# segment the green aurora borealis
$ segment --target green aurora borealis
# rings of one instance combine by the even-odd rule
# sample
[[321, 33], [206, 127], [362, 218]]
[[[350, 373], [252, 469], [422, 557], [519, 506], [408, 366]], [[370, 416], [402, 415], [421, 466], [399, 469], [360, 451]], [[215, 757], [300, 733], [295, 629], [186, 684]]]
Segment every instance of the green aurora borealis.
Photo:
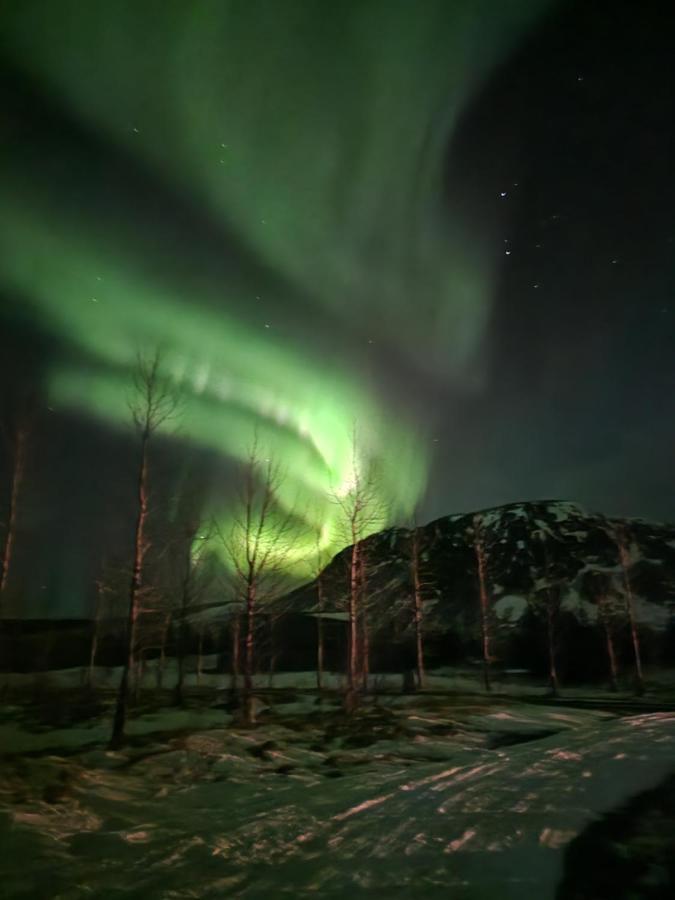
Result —
[[[492, 300], [494, 271], [476, 228], [469, 228], [438, 200], [446, 155], [459, 115], [483, 78], [524, 33], [545, 2], [446, 2], [228, 2], [213, 0], [158, 2], [32, 2], [4, 2], [0, 46], [3, 56], [54, 102], [98, 150], [93, 161], [75, 140], [65, 153], [17, 141], [3, 145], [0, 226], [5, 283], [25, 299], [24, 313], [65, 349], [51, 360], [47, 386], [53, 408], [76, 408], [116, 428], [128, 425], [127, 393], [137, 351], [162, 346], [167, 368], [188, 398], [179, 425], [181, 437], [233, 459], [242, 458], [254, 432], [288, 472], [283, 496], [334, 549], [339, 542], [329, 495], [349, 483], [354, 422], [362, 440], [363, 465], [376, 460], [382, 469], [382, 493], [393, 520], [409, 514], [425, 490], [430, 457], [430, 423], [414, 414], [418, 398], [387, 389], [379, 360], [395, 358], [407, 370], [461, 382], [481, 344]], [[173, 223], [187, 209], [204, 223], [208, 247], [186, 222]], [[123, 160], [115, 173], [105, 167], [106, 154]], [[226, 516], [213, 496], [213, 512]]]

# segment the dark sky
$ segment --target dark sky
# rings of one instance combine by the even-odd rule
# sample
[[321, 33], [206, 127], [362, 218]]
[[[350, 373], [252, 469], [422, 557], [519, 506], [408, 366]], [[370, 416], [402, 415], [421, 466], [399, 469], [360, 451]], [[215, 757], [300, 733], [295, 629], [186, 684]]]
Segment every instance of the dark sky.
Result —
[[[384, 460], [382, 492], [399, 518], [417, 502], [419, 520], [525, 499], [559, 496], [611, 514], [674, 520], [675, 358], [674, 17], [667, 4], [645, 3], [347, 2], [340, 4], [260, 0], [251, 3], [97, 2], [7, 2], [0, 34], [0, 97], [3, 209], [0, 213], [0, 339], [4, 409], [11, 418], [27, 391], [40, 398], [28, 454], [10, 596], [31, 613], [79, 614], [90, 604], [92, 580], [103, 558], [126, 554], [133, 491], [134, 445], [125, 406], [136, 351], [161, 344], [171, 374], [189, 394], [188, 410], [177, 431], [161, 440], [156, 482], [159, 506], [178, 489], [203, 497], [204, 509], [226, 517], [232, 465], [257, 426], [289, 471], [289, 493], [314, 500], [313, 526], [330, 517], [320, 497], [345, 481], [354, 421], [364, 436], [364, 457]], [[3, 457], [3, 501], [6, 507], [9, 460]]]
[[[671, 519], [675, 511], [668, 481], [674, 467], [673, 389], [675, 385], [675, 275], [674, 86], [671, 61], [675, 20], [663, 5], [599, 4], [562, 5], [499, 70], [469, 111], [458, 139], [463, 167], [473, 163], [472, 190], [501, 182], [513, 207], [501, 219], [495, 253], [510, 253], [501, 266], [488, 339], [489, 387], [481, 397], [479, 409], [465, 412], [472, 436], [459, 467], [467, 465], [484, 436], [487, 490], [479, 501], [489, 503], [491, 489], [501, 496], [566, 496], [611, 513]], [[464, 504], [475, 496], [465, 480]]]

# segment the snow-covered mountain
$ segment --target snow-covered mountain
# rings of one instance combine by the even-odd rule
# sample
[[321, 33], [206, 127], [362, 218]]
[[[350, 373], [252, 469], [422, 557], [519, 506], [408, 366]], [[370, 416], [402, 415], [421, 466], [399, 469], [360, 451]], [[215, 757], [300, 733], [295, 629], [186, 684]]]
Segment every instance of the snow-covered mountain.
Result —
[[[443, 517], [417, 529], [419, 568], [423, 586], [426, 623], [429, 632], [470, 645], [480, 632], [478, 553], [483, 554], [485, 586], [495, 641], [528, 622], [532, 625], [545, 602], [555, 593], [558, 619], [569, 628], [597, 628], [601, 603], [613, 620], [619, 633], [626, 620], [626, 599], [629, 591], [636, 619], [641, 627], [663, 633], [669, 627], [675, 608], [675, 526], [634, 519], [620, 519], [589, 512], [575, 503], [555, 500], [514, 503], [473, 513]], [[412, 590], [411, 566], [413, 530], [405, 528], [391, 528], [372, 535], [360, 543], [366, 582], [364, 594], [374, 626], [389, 625], [399, 635], [408, 621]], [[335, 615], [345, 608], [351, 552], [349, 546], [335, 557], [322, 573], [328, 613]], [[294, 593], [293, 600], [309, 611], [316, 610], [316, 581]]]

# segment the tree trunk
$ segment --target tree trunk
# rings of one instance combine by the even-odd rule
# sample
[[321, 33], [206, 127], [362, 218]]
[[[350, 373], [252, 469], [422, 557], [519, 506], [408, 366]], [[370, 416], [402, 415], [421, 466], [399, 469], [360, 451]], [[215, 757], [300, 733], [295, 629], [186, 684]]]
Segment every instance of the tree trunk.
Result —
[[490, 664], [490, 640], [488, 610], [488, 599], [486, 587], [485, 554], [480, 533], [480, 522], [478, 516], [474, 516], [473, 522], [474, 526], [474, 548], [476, 557], [479, 586], [480, 612], [481, 618], [481, 634], [484, 686], [486, 691], [491, 691]]
[[348, 685], [348, 691], [351, 695], [356, 691], [358, 676], [358, 608], [359, 576], [359, 556], [358, 543], [354, 543], [352, 549], [350, 571], [349, 623]]
[[176, 656], [178, 672], [177, 682], [175, 688], [175, 705], [183, 706], [184, 696], [185, 662], [187, 630], [186, 622], [187, 610], [191, 599], [190, 594], [190, 577], [192, 568], [191, 546], [188, 542], [186, 554], [184, 575], [182, 585], [178, 627], [176, 635]]
[[166, 658], [166, 645], [169, 628], [169, 620], [167, 616], [162, 632], [162, 635], [160, 653], [157, 676], [157, 688], [160, 692], [163, 688], [164, 675]]
[[175, 648], [177, 669], [177, 680], [174, 689], [174, 703], [178, 706], [182, 706], [184, 702], [185, 662], [186, 648], [186, 624], [184, 607], [182, 606], [180, 612], [180, 617], [177, 624]]
[[[175, 705], [182, 706], [184, 702], [184, 650], [179, 649], [177, 652], [177, 667], [178, 671], [177, 676], [177, 680], [174, 691]], [[182, 626], [179, 626], [179, 633], [182, 628]]]
[[138, 496], [138, 511], [135, 531], [133, 567], [129, 593], [129, 604], [127, 622], [125, 659], [117, 697], [111, 741], [111, 746], [119, 746], [123, 741], [128, 705], [129, 677], [134, 665], [134, 658], [139, 595], [141, 590], [144, 558], [148, 548], [145, 532], [148, 509], [147, 481], [148, 473], [148, 445], [149, 435], [146, 429], [142, 437], [140, 462], [137, 482]]
[[254, 643], [255, 639], [254, 635], [255, 619], [255, 593], [252, 587], [250, 587], [248, 593], [246, 605], [246, 625], [245, 648], [244, 675], [244, 688], [246, 693], [251, 693], [253, 686], [254, 656]]
[[628, 570], [630, 562], [624, 538], [620, 536], [617, 540], [619, 551], [624, 584], [626, 607], [629, 620], [635, 665], [635, 690], [638, 695], [642, 695], [644, 691], [644, 682], [642, 668], [640, 643], [634, 608], [634, 600]]
[[199, 632], [198, 649], [196, 680], [198, 686], [202, 685], [201, 684], [203, 661], [203, 644], [205, 627], [201, 624]]
[[255, 723], [255, 713], [253, 703], [253, 687], [255, 630], [255, 604], [256, 598], [254, 585], [250, 583], [248, 587], [246, 605], [246, 625], [244, 671], [244, 713], [246, 722], [251, 725]]
[[605, 639], [609, 666], [610, 682], [610, 690], [615, 693], [618, 689], [618, 668], [611, 625], [609, 612], [606, 607], [606, 598], [600, 597], [598, 601], [599, 608], [599, 612], [605, 635]]
[[419, 568], [419, 540], [418, 531], [416, 526], [413, 530], [412, 545], [412, 566], [415, 636], [417, 677], [418, 688], [424, 688], [426, 679], [425, 672], [423, 645], [423, 604], [422, 591]]
[[94, 628], [92, 636], [88, 673], [87, 684], [88, 689], [92, 689], [94, 685], [94, 677], [95, 661], [98, 643], [98, 634], [99, 622], [98, 624], [98, 617], [95, 622]]
[[370, 672], [369, 657], [370, 650], [369, 633], [369, 626], [366, 605], [362, 603], [361, 614], [362, 661], [361, 670], [363, 692], [367, 692], [369, 687], [369, 676]]
[[138, 703], [142, 686], [142, 682], [144, 677], [146, 660], [145, 651], [141, 648], [137, 656], [134, 670], [135, 674], [133, 680], [133, 695], [134, 703]]
[[[2, 559], [0, 573], [0, 602], [3, 597], [7, 583], [12, 559], [16, 527], [18, 499], [19, 491], [24, 471], [25, 443], [27, 432], [23, 427], [19, 427], [16, 433], [16, 438], [12, 471], [11, 476], [10, 499], [7, 524], [2, 554]], [[5, 610], [0, 610], [1, 615]]]
[[234, 618], [232, 630], [232, 643], [231, 666], [231, 688], [234, 694], [238, 689], [238, 681], [240, 673], [240, 616], [238, 612]]
[[361, 668], [362, 690], [367, 694], [369, 687], [370, 663], [370, 642], [368, 608], [367, 595], [367, 581], [365, 567], [365, 560], [363, 552], [359, 552], [359, 597], [361, 636]]
[[317, 579], [318, 602], [319, 612], [317, 619], [317, 687], [318, 691], [322, 691], [323, 687], [324, 648], [323, 616], [324, 607], [323, 584], [320, 574]]
[[547, 636], [549, 663], [549, 686], [551, 695], [555, 697], [559, 696], [559, 683], [555, 659], [554, 640], [554, 615], [550, 604], [547, 604]]
[[275, 619], [274, 615], [270, 615], [269, 635], [270, 639], [270, 649], [268, 675], [268, 687], [272, 689], [276, 664], [276, 646], [275, 623]]
[[606, 643], [610, 672], [610, 690], [615, 693], [618, 689], [618, 675], [617, 664], [614, 645], [612, 634], [609, 625], [605, 622], [605, 629]]

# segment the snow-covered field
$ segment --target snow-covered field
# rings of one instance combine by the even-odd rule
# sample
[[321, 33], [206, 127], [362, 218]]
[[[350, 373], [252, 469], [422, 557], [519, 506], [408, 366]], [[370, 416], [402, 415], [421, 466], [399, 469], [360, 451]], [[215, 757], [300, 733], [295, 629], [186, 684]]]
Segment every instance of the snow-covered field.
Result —
[[121, 752], [104, 749], [110, 720], [94, 718], [71, 727], [41, 728], [18, 707], [4, 709], [0, 730], [3, 751], [0, 790], [0, 895], [9, 898], [266, 898], [430, 898], [524, 900], [553, 898], [563, 870], [565, 846], [591, 822], [639, 792], [655, 786], [675, 768], [675, 713], [653, 712], [619, 718], [604, 710], [474, 696], [388, 696], [363, 706], [352, 720], [345, 719], [336, 702], [298, 694], [261, 712], [258, 728], [237, 727], [223, 709], [165, 710], [136, 717], [130, 729], [134, 741]]

